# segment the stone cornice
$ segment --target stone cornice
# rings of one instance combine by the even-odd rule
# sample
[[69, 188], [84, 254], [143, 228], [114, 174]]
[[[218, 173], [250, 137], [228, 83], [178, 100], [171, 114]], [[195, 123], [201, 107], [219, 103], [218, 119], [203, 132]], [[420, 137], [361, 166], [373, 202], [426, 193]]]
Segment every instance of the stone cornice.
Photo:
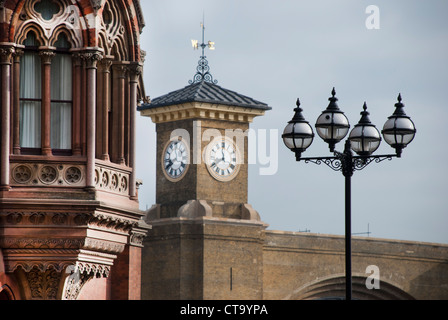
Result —
[[[448, 252], [448, 245], [444, 244], [419, 242], [368, 237], [352, 237], [352, 256], [364, 256], [412, 261], [441, 262], [447, 263], [446, 257]], [[266, 242], [264, 246], [264, 251], [284, 251], [302, 253], [345, 255], [344, 246], [344, 236], [324, 234], [320, 234], [293, 232], [270, 230], [266, 232]], [[319, 248], [314, 247], [317, 240], [320, 244]], [[438, 253], [437, 257], [433, 253]]]
[[149, 116], [154, 123], [161, 123], [189, 119], [209, 119], [225, 121], [242, 122], [252, 122], [254, 117], [265, 115], [265, 110], [235, 106], [216, 104], [197, 102], [193, 102], [191, 103], [180, 104], [150, 109], [146, 109], [140, 110], [142, 116]]
[[73, 213], [38, 211], [11, 211], [3, 212], [0, 217], [1, 225], [4, 227], [28, 227], [32, 226], [47, 227], [82, 227], [93, 227], [124, 233], [128, 233], [133, 227], [137, 226], [139, 221], [137, 220], [104, 213], [100, 213], [96, 212], [92, 213], [85, 212]]

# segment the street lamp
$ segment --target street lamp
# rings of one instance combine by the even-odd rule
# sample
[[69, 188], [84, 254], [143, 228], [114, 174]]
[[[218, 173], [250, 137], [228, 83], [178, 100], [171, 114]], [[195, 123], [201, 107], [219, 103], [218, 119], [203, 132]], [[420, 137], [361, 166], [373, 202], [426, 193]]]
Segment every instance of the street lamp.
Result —
[[[399, 94], [395, 112], [389, 117], [383, 127], [382, 133], [385, 141], [396, 150], [396, 154], [372, 155], [378, 148], [382, 140], [379, 131], [370, 121], [366, 103], [364, 103], [361, 118], [351, 131], [345, 145], [343, 153], [335, 151], [335, 145], [346, 137], [350, 127], [348, 119], [338, 107], [335, 89], [333, 88], [332, 95], [329, 99], [330, 103], [318, 118], [315, 125], [318, 135], [329, 144], [329, 150], [335, 154], [330, 157], [302, 157], [302, 153], [311, 145], [314, 135], [312, 128], [302, 115], [299, 99], [297, 101], [297, 107], [294, 116], [285, 128], [282, 137], [285, 144], [296, 156], [296, 162], [304, 159], [305, 163], [311, 162], [319, 165], [323, 163], [335, 171], [341, 171], [345, 178], [345, 244], [346, 300], [352, 300], [351, 243], [351, 177], [356, 170], [362, 170], [373, 161], [377, 163], [386, 160], [390, 160], [394, 157], [401, 157], [402, 150], [414, 139], [416, 131], [414, 122], [404, 113], [401, 94]], [[354, 156], [352, 150], [358, 155]]]
[[302, 114], [302, 110], [300, 107], [300, 101], [298, 98], [296, 104], [297, 108], [294, 109], [295, 113], [292, 119], [288, 123], [284, 130], [282, 137], [284, 142], [286, 146], [294, 152], [296, 156], [296, 160], [299, 161], [302, 152], [306, 150], [310, 146], [312, 142], [314, 137], [314, 133], [312, 128], [309, 124], [304, 118]]
[[349, 121], [342, 111], [339, 108], [337, 104], [338, 99], [335, 96], [336, 93], [334, 87], [332, 91], [332, 96], [328, 99], [330, 102], [326, 110], [324, 110], [317, 120], [315, 126], [319, 136], [326, 142], [329, 144], [330, 152], [334, 152], [335, 144], [342, 140], [346, 135], [350, 127]]
[[414, 139], [416, 131], [415, 126], [411, 119], [407, 116], [403, 109], [405, 105], [400, 102], [402, 101], [401, 94], [399, 94], [398, 98], [398, 103], [395, 104], [396, 109], [392, 116], [390, 116], [384, 125], [382, 132], [385, 140], [391, 146], [396, 149], [397, 157], [401, 157], [402, 149], [404, 148]]
[[370, 156], [379, 146], [381, 141], [381, 137], [379, 132], [376, 128], [370, 121], [369, 116], [369, 112], [367, 112], [367, 106], [364, 101], [363, 110], [361, 113], [361, 117], [360, 121], [356, 124], [354, 128], [350, 133], [349, 138], [351, 145], [352, 150], [356, 152], [359, 156]]

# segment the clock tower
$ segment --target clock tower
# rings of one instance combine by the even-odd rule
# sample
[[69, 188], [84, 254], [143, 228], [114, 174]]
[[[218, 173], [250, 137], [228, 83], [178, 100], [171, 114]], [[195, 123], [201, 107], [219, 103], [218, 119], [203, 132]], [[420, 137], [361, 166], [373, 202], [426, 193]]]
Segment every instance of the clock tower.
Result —
[[157, 138], [156, 167], [156, 204], [146, 213], [146, 222], [153, 226], [145, 240], [142, 267], [142, 299], [262, 299], [262, 262], [263, 230], [267, 227], [260, 219], [258, 212], [248, 203], [248, 128], [253, 119], [271, 109], [267, 104], [219, 86], [209, 72], [208, 63], [203, 53], [199, 61], [198, 72], [188, 86], [159, 97], [139, 107], [140, 115], [150, 117], [156, 125]]
[[139, 110], [143, 116], [150, 116], [156, 124], [157, 138], [156, 199], [158, 215], [162, 218], [168, 218], [196, 214], [189, 209], [193, 201], [202, 207], [211, 216], [225, 218], [245, 219], [247, 214], [256, 214], [247, 202], [248, 158], [248, 142], [247, 135], [250, 123], [254, 117], [262, 115], [270, 108], [265, 104], [221, 87], [213, 83], [201, 81], [155, 99], [150, 104], [141, 106]]

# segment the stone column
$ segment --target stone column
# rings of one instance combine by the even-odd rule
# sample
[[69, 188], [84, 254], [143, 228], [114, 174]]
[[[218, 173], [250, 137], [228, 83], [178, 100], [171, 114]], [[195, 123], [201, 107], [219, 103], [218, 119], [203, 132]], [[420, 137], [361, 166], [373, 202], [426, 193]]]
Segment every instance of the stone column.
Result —
[[125, 163], [124, 147], [125, 129], [124, 121], [125, 101], [125, 91], [126, 75], [127, 69], [125, 65], [120, 63], [120, 64], [113, 64], [114, 80], [114, 90], [118, 90], [116, 92], [117, 101], [115, 101], [114, 110], [114, 120], [113, 129], [115, 132], [115, 136], [117, 141], [115, 142], [117, 146], [115, 154], [115, 161], [117, 164], [124, 165]]
[[52, 47], [40, 47], [41, 52], [40, 50], [39, 54], [41, 58], [42, 66], [42, 87], [41, 122], [41, 154], [48, 156], [52, 155], [51, 148], [51, 61], [55, 54]]
[[142, 73], [143, 69], [142, 65], [137, 62], [131, 64], [129, 68], [130, 74], [130, 131], [129, 162], [129, 167], [133, 168], [130, 176], [129, 189], [129, 194], [132, 199], [137, 199], [136, 186], [136, 163], [135, 159], [136, 129], [136, 120], [137, 98], [138, 80]]
[[82, 66], [82, 56], [78, 53], [74, 53], [72, 57], [73, 59], [73, 121], [73, 149], [72, 151], [74, 156], [79, 156], [82, 154], [81, 135], [81, 88]]
[[2, 46], [1, 44], [0, 49], [1, 84], [1, 138], [0, 145], [1, 143], [0, 156], [0, 190], [9, 190], [9, 165], [10, 143], [10, 106], [11, 98], [10, 100], [11, 92], [11, 61], [12, 55], [15, 51], [13, 45]]
[[13, 70], [14, 74], [13, 85], [13, 118], [12, 122], [13, 126], [13, 154], [20, 154], [20, 61], [21, 57], [24, 53], [22, 49], [15, 49], [14, 61]]
[[100, 67], [101, 65], [102, 85], [102, 104], [101, 108], [102, 126], [102, 152], [101, 159], [106, 161], [110, 161], [109, 150], [109, 121], [110, 99], [110, 69], [112, 62], [113, 56], [105, 56], [101, 62]]
[[90, 50], [83, 53], [83, 57], [86, 63], [86, 87], [87, 105], [86, 116], [87, 120], [86, 127], [86, 153], [87, 157], [86, 174], [86, 187], [89, 189], [95, 189], [95, 147], [96, 127], [95, 129], [96, 121], [96, 86], [97, 64], [102, 58], [100, 51], [96, 50]]

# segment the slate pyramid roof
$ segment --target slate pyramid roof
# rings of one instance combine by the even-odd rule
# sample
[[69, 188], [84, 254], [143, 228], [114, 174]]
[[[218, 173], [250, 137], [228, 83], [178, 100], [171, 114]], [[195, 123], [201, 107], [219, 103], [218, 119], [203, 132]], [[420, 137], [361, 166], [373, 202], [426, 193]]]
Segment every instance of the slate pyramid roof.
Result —
[[230, 90], [224, 88], [214, 83], [206, 81], [199, 81], [191, 84], [181, 89], [174, 91], [151, 100], [151, 102], [147, 104], [143, 104], [137, 108], [139, 111], [143, 110], [192, 102], [202, 102], [206, 103], [226, 105], [265, 110], [270, 110], [271, 108], [267, 104]]

